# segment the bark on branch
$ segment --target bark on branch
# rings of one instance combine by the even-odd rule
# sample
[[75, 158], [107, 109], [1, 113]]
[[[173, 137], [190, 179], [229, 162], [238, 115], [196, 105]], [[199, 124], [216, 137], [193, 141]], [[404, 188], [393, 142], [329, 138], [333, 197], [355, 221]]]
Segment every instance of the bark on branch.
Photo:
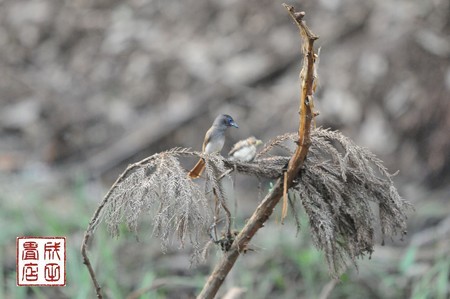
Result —
[[[294, 20], [299, 29], [302, 42], [303, 60], [303, 66], [300, 73], [301, 89], [300, 103], [299, 107], [300, 119], [298, 133], [298, 145], [296, 150], [289, 162], [286, 175], [287, 189], [291, 186], [294, 179], [298, 174], [306, 158], [310, 144], [311, 123], [314, 117], [313, 110], [313, 98], [315, 74], [314, 69], [315, 54], [313, 44], [318, 37], [312, 33], [303, 20], [305, 12], [296, 12], [294, 7], [284, 4], [283, 5]], [[248, 244], [258, 230], [261, 228], [272, 213], [274, 208], [283, 196], [284, 184], [284, 180], [280, 177], [276, 182], [274, 187], [270, 193], [268, 193], [234, 241], [230, 249], [226, 252], [213, 271], [207, 280], [202, 291], [197, 298], [201, 299], [214, 298], [223, 282], [242, 251], [246, 249]]]

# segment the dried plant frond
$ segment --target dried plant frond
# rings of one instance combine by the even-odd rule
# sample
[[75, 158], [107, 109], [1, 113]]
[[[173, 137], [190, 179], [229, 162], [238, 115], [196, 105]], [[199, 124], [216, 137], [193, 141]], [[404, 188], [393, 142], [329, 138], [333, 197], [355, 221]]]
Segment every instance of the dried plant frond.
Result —
[[[208, 155], [208, 159], [205, 159], [206, 165], [205, 164], [206, 182], [206, 189], [211, 190], [216, 202], [218, 213], [224, 210], [226, 218], [226, 226], [227, 234], [229, 234], [231, 230], [231, 220], [232, 216], [227, 204], [227, 200], [221, 183], [222, 182], [218, 180], [224, 176], [230, 178], [229, 173], [226, 168], [222, 157], [218, 155]], [[214, 215], [216, 220], [220, 218], [220, 214], [216, 214], [218, 215]]]
[[194, 249], [194, 256], [199, 256], [201, 248], [200, 244], [208, 227], [211, 223], [211, 213], [208, 208], [208, 200], [197, 184], [193, 183], [187, 176], [185, 169], [181, 166], [177, 156], [200, 156], [200, 154], [189, 150], [176, 148], [153, 156], [118, 183], [109, 196], [104, 217], [112, 235], [117, 236], [119, 232], [119, 223], [125, 222], [130, 230], [136, 231], [139, 218], [146, 214], [152, 216], [153, 235], [159, 238], [164, 251], [169, 244], [172, 236], [176, 235], [183, 246], [187, 236]]
[[[406, 231], [406, 214], [411, 207], [410, 203], [401, 198], [393, 184], [390, 174], [379, 159], [367, 149], [360, 147], [339, 132], [318, 128], [311, 131], [311, 144], [308, 156], [302, 169], [294, 179], [293, 186], [288, 191], [289, 204], [299, 229], [298, 212], [301, 205], [309, 218], [312, 239], [316, 247], [324, 251], [331, 274], [336, 277], [350, 264], [356, 265], [356, 259], [366, 254], [371, 254], [373, 250], [377, 219], [379, 218], [383, 237]], [[132, 165], [115, 184], [106, 198], [104, 218], [113, 236], [118, 236], [120, 223], [126, 223], [129, 229], [136, 232], [139, 218], [146, 215], [151, 216], [153, 227], [153, 234], [161, 240], [163, 251], [168, 247], [173, 236], [177, 236], [182, 246], [188, 238], [194, 249], [193, 259], [201, 258], [201, 250], [207, 241], [207, 232], [214, 219], [226, 219], [225, 234], [231, 234], [232, 217], [221, 182], [224, 177], [229, 177], [232, 170], [260, 178], [280, 178], [286, 170], [291, 153], [283, 156], [269, 154], [275, 148], [288, 148], [290, 143], [296, 142], [298, 137], [297, 133], [286, 133], [275, 138], [265, 146], [254, 161], [249, 163], [228, 160], [217, 154], [208, 155], [186, 149], [178, 148], [157, 154]], [[179, 157], [202, 157], [205, 161], [206, 190], [202, 191], [198, 185], [188, 178], [186, 170], [180, 165]], [[378, 216], [371, 207], [370, 202], [379, 205]], [[215, 202], [216, 209], [211, 209], [211, 202]], [[93, 225], [99, 224], [97, 219]]]
[[[289, 204], [299, 229], [298, 212], [301, 205], [309, 218], [311, 234], [315, 246], [324, 251], [332, 276], [338, 276], [351, 263], [355, 264], [356, 258], [373, 252], [376, 218], [380, 218], [382, 238], [406, 231], [406, 213], [411, 207], [409, 203], [401, 198], [393, 184], [390, 174], [379, 159], [367, 149], [358, 146], [339, 132], [318, 128], [311, 131], [312, 144], [305, 164], [295, 179], [293, 187], [289, 189]], [[172, 236], [176, 235], [183, 245], [187, 236], [194, 247], [194, 257], [200, 257], [201, 240], [206, 236], [207, 229], [212, 223], [212, 219], [226, 218], [226, 234], [230, 234], [232, 216], [220, 181], [233, 170], [257, 177], [275, 178], [282, 177], [291, 156], [274, 156], [269, 153], [275, 148], [286, 148], [297, 139], [297, 133], [287, 133], [277, 137], [265, 146], [254, 161], [250, 163], [228, 160], [219, 155], [208, 155], [183, 149], [177, 148], [155, 155], [147, 159], [121, 180], [109, 195], [105, 218], [112, 235], [118, 235], [119, 224], [124, 222], [132, 232], [137, 230], [138, 219], [145, 214], [152, 216], [153, 234], [161, 239], [163, 250], [168, 246]], [[181, 156], [197, 156], [205, 159], [206, 192], [200, 190], [199, 186], [188, 178], [178, 159]], [[379, 206], [378, 216], [371, 207], [371, 201]], [[214, 198], [216, 209], [211, 209], [208, 197]]]
[[285, 134], [277, 136], [265, 144], [263, 146], [260, 152], [256, 155], [256, 159], [258, 159], [266, 155], [272, 150], [277, 147], [287, 150], [288, 152], [292, 152], [291, 150], [286, 147], [286, 146], [282, 144], [287, 140], [293, 140], [293, 135], [296, 133], [285, 133]]
[[289, 156], [269, 156], [271, 157], [260, 158], [255, 160], [251, 162], [242, 162], [231, 160], [225, 160], [224, 162], [225, 166], [229, 168], [236, 169], [238, 172], [258, 177], [273, 178], [278, 178], [283, 174], [283, 170], [289, 161]]
[[[392, 182], [391, 175], [380, 160], [375, 155], [365, 148], [358, 146], [350, 139], [338, 132], [319, 128], [311, 131], [312, 143], [304, 166], [294, 181], [294, 185], [289, 191], [289, 203], [294, 214], [302, 204], [309, 218], [311, 234], [315, 246], [324, 251], [332, 275], [338, 277], [350, 263], [356, 264], [356, 258], [372, 253], [375, 240], [376, 217], [380, 219], [382, 236], [393, 236], [406, 231], [407, 212], [412, 208], [410, 203], [401, 198]], [[297, 141], [298, 136], [295, 132], [278, 136], [272, 141], [267, 144], [254, 162], [249, 164], [226, 162], [237, 171], [261, 177], [281, 177], [290, 157], [278, 156], [270, 156], [270, 150], [287, 142]], [[378, 216], [370, 205], [371, 201], [379, 206]], [[298, 228], [300, 223], [296, 220]]]

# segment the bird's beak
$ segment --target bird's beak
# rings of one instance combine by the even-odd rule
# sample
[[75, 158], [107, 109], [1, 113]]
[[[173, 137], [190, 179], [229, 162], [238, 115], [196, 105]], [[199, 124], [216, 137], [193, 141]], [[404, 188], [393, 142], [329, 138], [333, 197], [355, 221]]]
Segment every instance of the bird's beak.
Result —
[[239, 127], [236, 122], [232, 121], [230, 122], [230, 126], [232, 126], [236, 128], [240, 128]]

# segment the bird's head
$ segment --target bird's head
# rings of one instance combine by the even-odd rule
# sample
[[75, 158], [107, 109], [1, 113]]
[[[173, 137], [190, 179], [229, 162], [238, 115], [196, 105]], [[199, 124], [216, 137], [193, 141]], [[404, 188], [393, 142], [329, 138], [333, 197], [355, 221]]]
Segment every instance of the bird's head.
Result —
[[227, 127], [231, 127], [240, 128], [230, 115], [224, 114], [222, 114], [217, 117], [214, 123], [218, 125], [223, 125]]

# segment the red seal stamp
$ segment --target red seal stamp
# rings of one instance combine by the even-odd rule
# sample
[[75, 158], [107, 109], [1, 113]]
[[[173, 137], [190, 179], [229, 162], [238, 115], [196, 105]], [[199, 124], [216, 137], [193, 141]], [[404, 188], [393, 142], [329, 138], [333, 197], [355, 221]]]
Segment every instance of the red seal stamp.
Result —
[[66, 286], [66, 237], [18, 237], [16, 241], [16, 274], [18, 286]]

